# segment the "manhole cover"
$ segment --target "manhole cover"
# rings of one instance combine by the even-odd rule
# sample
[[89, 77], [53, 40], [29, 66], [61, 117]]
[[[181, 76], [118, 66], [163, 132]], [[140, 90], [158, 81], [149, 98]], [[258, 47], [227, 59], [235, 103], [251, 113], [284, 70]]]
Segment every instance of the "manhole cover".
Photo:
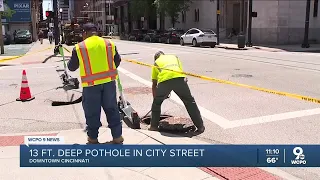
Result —
[[235, 74], [231, 76], [234, 77], [242, 77], [247, 78], [254, 77], [252, 75], [246, 74]]
[[150, 94], [152, 93], [152, 89], [148, 87], [132, 87], [124, 89], [124, 93], [131, 94]]

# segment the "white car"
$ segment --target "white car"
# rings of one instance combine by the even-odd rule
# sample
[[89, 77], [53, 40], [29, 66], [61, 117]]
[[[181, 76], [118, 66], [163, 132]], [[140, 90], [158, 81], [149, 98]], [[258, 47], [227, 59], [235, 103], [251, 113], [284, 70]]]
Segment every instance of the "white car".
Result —
[[209, 46], [213, 48], [214, 48], [217, 43], [217, 36], [213, 31], [209, 29], [205, 29], [201, 30], [196, 28], [191, 28], [193, 29], [189, 29], [186, 33], [182, 35], [180, 39], [180, 43], [182, 46], [186, 44], [186, 45], [191, 44], [194, 46], [201, 46], [199, 45], [205, 46]]

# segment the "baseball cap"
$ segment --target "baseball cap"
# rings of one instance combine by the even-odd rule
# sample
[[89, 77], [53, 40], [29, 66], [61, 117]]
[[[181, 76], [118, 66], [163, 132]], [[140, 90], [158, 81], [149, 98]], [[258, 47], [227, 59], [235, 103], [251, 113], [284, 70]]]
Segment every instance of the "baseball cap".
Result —
[[154, 58], [154, 60], [156, 60], [162, 55], [163, 55], [165, 54], [161, 51], [157, 51], [159, 52], [155, 53]]
[[83, 30], [86, 31], [96, 31], [97, 29], [97, 27], [92, 23], [87, 23], [83, 25]]

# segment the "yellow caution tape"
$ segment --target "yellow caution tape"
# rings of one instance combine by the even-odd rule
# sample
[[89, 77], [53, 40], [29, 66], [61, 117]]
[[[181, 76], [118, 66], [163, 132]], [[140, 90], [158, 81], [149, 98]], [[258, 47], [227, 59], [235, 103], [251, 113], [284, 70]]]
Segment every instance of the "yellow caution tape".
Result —
[[48, 50], [53, 48], [54, 47], [51, 47], [37, 51], [22, 55], [10, 57], [8, 58], [0, 59], [0, 62], [2, 62], [16, 59], [26, 56], [35, 54], [41, 52]]
[[[281, 95], [279, 96], [284, 96], [297, 99], [314, 103], [320, 104], [320, 99], [310, 97], [301, 95], [284, 92], [273, 90], [258, 87], [242, 84], [233, 82], [210, 77], [200, 75], [186, 72], [181, 72], [168, 69], [164, 68], [161, 69], [172, 71], [175, 72], [180, 73], [194, 77], [195, 77], [206, 80], [219, 83], [228, 84], [236, 86], [260, 91], [272, 94]], [[150, 67], [154, 67], [159, 68], [159, 67], [141, 62], [133, 60], [125, 60], [125, 61], [141, 65]]]

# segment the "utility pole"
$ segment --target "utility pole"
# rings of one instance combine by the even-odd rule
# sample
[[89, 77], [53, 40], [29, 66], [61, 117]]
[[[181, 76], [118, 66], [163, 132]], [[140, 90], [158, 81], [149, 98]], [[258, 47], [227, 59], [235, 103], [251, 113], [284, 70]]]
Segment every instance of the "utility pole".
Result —
[[251, 34], [252, 36], [252, 12], [253, 14], [252, 10], [252, 6], [253, 0], [249, 0], [249, 15], [248, 30], [248, 36], [247, 47], [252, 47], [252, 41], [251, 36], [252, 38]]
[[241, 22], [241, 33], [243, 36], [244, 32], [244, 20], [245, 16], [244, 18], [245, 14], [244, 10], [245, 8], [244, 9], [245, 4], [244, 0], [241, 0], [241, 18], [240, 16]]
[[219, 25], [220, 17], [220, 0], [217, 0], [217, 5], [216, 20], [216, 30], [217, 34], [216, 32], [217, 36], [217, 45], [219, 45], [220, 35], [219, 31], [220, 29]]
[[308, 41], [309, 27], [310, 10], [310, 8], [311, 0], [307, 0], [306, 9], [305, 25], [304, 34], [304, 38], [303, 42], [301, 46], [303, 48], [309, 48], [310, 46]]
[[3, 37], [2, 33], [3, 35], [2, 26], [2, 16], [0, 13], [0, 42], [1, 50], [1, 54], [4, 54], [4, 41]]
[[54, 20], [54, 25], [55, 45], [58, 45], [59, 43], [59, 38], [60, 34], [59, 31], [59, 27], [58, 23], [59, 25], [58, 14], [59, 12], [58, 7], [57, 0], [53, 0], [53, 4]]

